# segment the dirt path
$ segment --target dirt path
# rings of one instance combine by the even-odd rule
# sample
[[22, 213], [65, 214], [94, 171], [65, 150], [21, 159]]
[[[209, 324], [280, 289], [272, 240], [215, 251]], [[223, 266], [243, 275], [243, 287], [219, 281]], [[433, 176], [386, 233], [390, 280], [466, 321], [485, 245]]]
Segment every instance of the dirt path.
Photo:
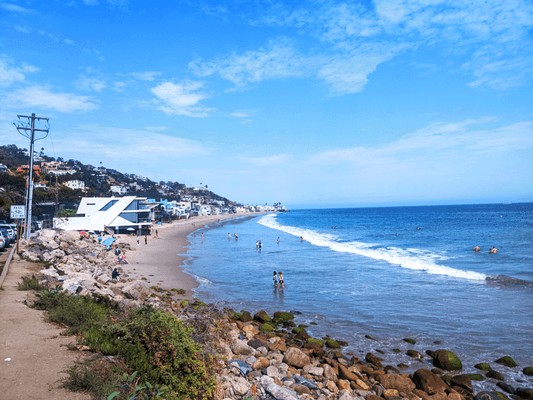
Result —
[[[75, 338], [59, 336], [63, 330], [45, 321], [44, 312], [31, 309], [24, 304], [25, 300], [33, 296], [30, 292], [18, 291], [17, 284], [23, 276], [30, 275], [40, 269], [38, 265], [22, 261], [13, 260], [9, 272], [3, 286], [4, 290], [0, 290], [0, 398], [7, 400], [46, 400], [62, 400], [66, 399], [79, 400], [91, 399], [88, 395], [73, 393], [59, 387], [58, 380], [67, 376], [63, 371], [72, 366], [81, 353], [68, 350], [65, 345], [75, 342]], [[8, 257], [6, 251], [0, 256], [3, 260]]]

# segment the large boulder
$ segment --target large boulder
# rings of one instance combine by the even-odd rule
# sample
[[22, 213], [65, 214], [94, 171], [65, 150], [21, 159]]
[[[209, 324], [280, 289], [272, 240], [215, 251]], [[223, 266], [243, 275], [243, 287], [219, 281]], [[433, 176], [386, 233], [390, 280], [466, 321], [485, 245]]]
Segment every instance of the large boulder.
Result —
[[306, 365], [311, 363], [310, 357], [297, 348], [291, 346], [285, 353], [283, 361], [287, 364], [294, 367], [298, 368], [302, 368]]
[[376, 376], [376, 380], [387, 389], [395, 389], [406, 394], [410, 392], [417, 387], [411, 380], [408, 376], [404, 375], [390, 374], [386, 374], [382, 375]]
[[516, 367], [517, 365], [515, 361], [509, 356], [504, 356], [495, 361], [495, 362], [511, 368]]
[[263, 310], [261, 310], [256, 313], [253, 318], [257, 321], [261, 323], [266, 323], [271, 322], [271, 317]]
[[533, 400], [533, 389], [529, 388], [517, 388], [517, 392], [516, 390], [517, 395], [524, 399], [529, 400]]
[[232, 350], [234, 354], [241, 355], [251, 355], [255, 354], [255, 349], [247, 344], [247, 342], [243, 340], [237, 339], [231, 344], [231, 350]]
[[457, 375], [451, 378], [450, 382], [451, 382], [452, 387], [456, 388], [457, 386], [467, 390], [470, 392], [473, 392], [473, 389], [470, 376], [466, 374], [460, 374], [462, 375]]
[[447, 370], [462, 370], [462, 363], [460, 359], [452, 352], [448, 350], [441, 349], [433, 353], [433, 362], [436, 367]]
[[365, 359], [370, 363], [380, 368], [382, 367], [381, 361], [384, 360], [371, 353], [367, 353]]
[[131, 282], [122, 287], [122, 291], [130, 296], [134, 299], [139, 300], [147, 299], [150, 295], [150, 290], [145, 284], [140, 281], [135, 281]]
[[429, 370], [425, 369], [419, 369], [414, 373], [413, 377], [413, 381], [417, 388], [425, 392], [430, 395], [446, 391], [448, 389], [448, 385], [438, 376]]

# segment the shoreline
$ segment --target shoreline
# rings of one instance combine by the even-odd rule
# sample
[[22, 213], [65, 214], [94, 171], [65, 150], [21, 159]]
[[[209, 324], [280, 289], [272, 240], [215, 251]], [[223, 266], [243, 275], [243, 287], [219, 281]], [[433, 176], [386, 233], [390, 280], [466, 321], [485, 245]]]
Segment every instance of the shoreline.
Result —
[[[192, 219], [175, 221], [169, 224], [155, 225], [151, 236], [147, 238], [147, 245], [142, 235], [138, 246], [136, 236], [119, 235], [116, 244], [127, 244], [135, 251], [125, 251], [129, 264], [120, 265], [124, 272], [123, 276], [131, 279], [142, 280], [150, 286], [158, 286], [165, 290], [176, 289], [183, 289], [187, 292], [178, 298], [190, 300], [195, 297], [193, 289], [199, 288], [200, 284], [193, 276], [185, 272], [187, 256], [187, 247], [190, 243], [187, 237], [192, 233], [203, 228], [208, 224], [216, 223], [220, 221], [251, 217], [265, 213], [250, 214], [235, 214], [193, 217]], [[158, 235], [154, 234], [157, 230]]]

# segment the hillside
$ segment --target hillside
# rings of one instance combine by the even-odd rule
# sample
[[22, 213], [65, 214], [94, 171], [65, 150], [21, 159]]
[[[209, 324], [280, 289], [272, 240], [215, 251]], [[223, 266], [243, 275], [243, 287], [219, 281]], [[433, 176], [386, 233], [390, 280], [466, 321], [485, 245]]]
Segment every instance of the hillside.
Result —
[[[50, 157], [42, 153], [34, 153], [34, 180], [33, 215], [40, 219], [51, 218], [55, 215], [65, 214], [66, 210], [76, 210], [81, 197], [91, 196], [98, 197], [131, 195], [156, 199], [162, 199], [182, 201], [193, 201], [200, 204], [209, 204], [216, 201], [223, 202], [227, 207], [232, 207], [238, 204], [209, 190], [207, 186], [201, 187], [186, 187], [183, 183], [168, 181], [155, 182], [145, 177], [81, 163], [77, 160]], [[28, 150], [19, 148], [15, 145], [0, 146], [0, 220], [9, 220], [10, 206], [14, 204], [21, 205], [25, 203], [26, 189], [26, 180], [28, 175], [29, 165]]]

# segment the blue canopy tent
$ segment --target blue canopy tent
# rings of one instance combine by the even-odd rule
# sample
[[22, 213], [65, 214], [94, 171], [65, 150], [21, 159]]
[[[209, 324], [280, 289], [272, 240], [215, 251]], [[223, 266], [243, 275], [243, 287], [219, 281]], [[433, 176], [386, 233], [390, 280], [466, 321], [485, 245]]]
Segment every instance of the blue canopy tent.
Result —
[[116, 241], [116, 239], [111, 237], [109, 237], [102, 241], [102, 245], [106, 246], [109, 250], [111, 245], [111, 244]]

